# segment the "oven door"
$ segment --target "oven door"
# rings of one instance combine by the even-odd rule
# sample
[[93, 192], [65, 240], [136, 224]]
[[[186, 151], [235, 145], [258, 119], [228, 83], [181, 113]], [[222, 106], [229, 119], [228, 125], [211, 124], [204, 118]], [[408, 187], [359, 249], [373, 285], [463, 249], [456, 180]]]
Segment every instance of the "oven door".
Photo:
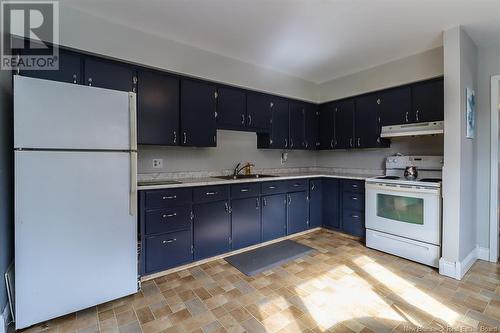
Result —
[[416, 187], [393, 184], [366, 183], [366, 228], [432, 244], [440, 245], [441, 235], [441, 207], [440, 188], [435, 188]]

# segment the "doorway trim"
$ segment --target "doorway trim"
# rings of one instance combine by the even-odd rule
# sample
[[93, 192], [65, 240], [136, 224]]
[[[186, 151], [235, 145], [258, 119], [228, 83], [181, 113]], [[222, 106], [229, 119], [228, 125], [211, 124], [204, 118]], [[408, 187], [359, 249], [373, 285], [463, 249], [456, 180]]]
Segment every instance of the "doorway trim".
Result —
[[498, 200], [499, 198], [499, 179], [498, 175], [499, 155], [499, 129], [500, 83], [500, 75], [491, 76], [491, 127], [490, 162], [490, 214], [489, 243], [489, 261], [494, 262], [498, 262], [499, 250], [499, 210]]

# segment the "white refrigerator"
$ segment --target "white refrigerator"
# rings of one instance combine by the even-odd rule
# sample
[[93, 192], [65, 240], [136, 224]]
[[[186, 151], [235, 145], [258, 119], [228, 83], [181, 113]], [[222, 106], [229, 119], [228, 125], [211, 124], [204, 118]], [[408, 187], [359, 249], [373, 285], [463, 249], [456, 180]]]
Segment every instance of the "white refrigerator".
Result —
[[136, 95], [131, 93], [24, 77], [16, 75], [14, 79], [14, 152], [15, 174], [15, 294], [16, 328], [21, 329], [37, 323], [134, 293], [138, 290], [137, 248], [137, 193], [136, 180], [137, 154], [136, 131]]

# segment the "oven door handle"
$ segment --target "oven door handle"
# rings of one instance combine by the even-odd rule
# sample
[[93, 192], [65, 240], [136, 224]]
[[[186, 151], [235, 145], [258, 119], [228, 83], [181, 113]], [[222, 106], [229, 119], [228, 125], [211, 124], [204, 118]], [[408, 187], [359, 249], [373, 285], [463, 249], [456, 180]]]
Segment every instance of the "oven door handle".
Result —
[[384, 184], [372, 183], [366, 182], [366, 189], [369, 190], [369, 189], [377, 191], [383, 190], [384, 191], [389, 191], [409, 193], [422, 193], [439, 195], [441, 189], [437, 188], [415, 187], [402, 185], [392, 184]]

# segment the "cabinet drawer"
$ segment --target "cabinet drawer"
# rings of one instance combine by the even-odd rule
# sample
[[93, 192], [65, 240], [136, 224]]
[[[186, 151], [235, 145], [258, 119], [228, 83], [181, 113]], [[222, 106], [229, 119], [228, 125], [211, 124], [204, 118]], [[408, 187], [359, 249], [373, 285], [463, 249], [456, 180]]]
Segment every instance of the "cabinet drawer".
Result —
[[364, 192], [365, 188], [365, 182], [361, 180], [356, 180], [346, 179], [342, 181], [342, 187], [343, 191], [356, 192], [360, 193]]
[[286, 187], [287, 183], [284, 181], [274, 181], [270, 182], [263, 182], [261, 185], [261, 192], [263, 195], [272, 194], [276, 194], [285, 193], [286, 191]]
[[362, 237], [364, 236], [365, 229], [364, 218], [364, 213], [355, 211], [344, 210], [343, 214], [342, 225], [342, 230], [347, 233], [355, 236]]
[[294, 180], [291, 180], [287, 181], [287, 190], [288, 192], [305, 191], [308, 189], [308, 179], [298, 179]]
[[148, 210], [146, 211], [145, 222], [145, 229], [146, 234], [154, 234], [170, 232], [181, 230], [190, 229], [191, 227], [191, 206], [189, 205], [175, 207], [162, 209]]
[[173, 207], [185, 204], [191, 203], [192, 191], [190, 188], [183, 188], [179, 189], [168, 189], [160, 190], [146, 191], [145, 197], [146, 199], [146, 209], [162, 208]]
[[359, 211], [364, 211], [365, 209], [365, 196], [363, 193], [343, 192], [343, 198], [342, 205], [343, 209]]
[[241, 184], [237, 184], [231, 185], [231, 198], [234, 199], [242, 198], [255, 197], [260, 195], [260, 184], [258, 183], [245, 183]]
[[223, 186], [210, 186], [194, 188], [193, 191], [194, 202], [199, 203], [210, 202], [217, 201], [228, 200], [229, 196], [229, 186]]
[[172, 233], [169, 233], [155, 236], [147, 237], [145, 246], [146, 248], [146, 261], [145, 265], [146, 273], [151, 273], [163, 270], [184, 264], [192, 261], [193, 257], [191, 250], [192, 241], [191, 230]]

